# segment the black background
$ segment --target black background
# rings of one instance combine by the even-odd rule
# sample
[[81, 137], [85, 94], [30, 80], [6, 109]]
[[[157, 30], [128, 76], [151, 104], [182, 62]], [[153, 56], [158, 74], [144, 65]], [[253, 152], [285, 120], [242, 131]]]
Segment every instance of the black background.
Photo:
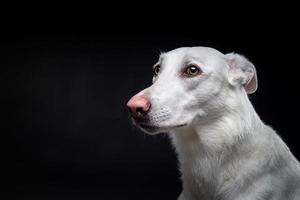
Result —
[[7, 147], [8, 157], [7, 179], [13, 198], [18, 199], [176, 199], [181, 190], [176, 157], [166, 135], [148, 136], [135, 129], [130, 122], [125, 105], [131, 96], [151, 84], [151, 67], [157, 59], [160, 52], [183, 46], [211, 46], [225, 53], [234, 51], [243, 54], [251, 60], [257, 68], [259, 84], [258, 91], [249, 97], [264, 122], [275, 128], [297, 158], [300, 159], [300, 149], [297, 144], [298, 110], [298, 84], [299, 53], [295, 48], [299, 42], [295, 27], [284, 23], [259, 27], [249, 23], [239, 28], [226, 23], [221, 26], [187, 29], [183, 27], [166, 30], [132, 30], [124, 28], [110, 31], [95, 30], [91, 31], [57, 31], [7, 32], [1, 37], [0, 58], [1, 71], [2, 91], [6, 113], [3, 127], [8, 127], [9, 142]]

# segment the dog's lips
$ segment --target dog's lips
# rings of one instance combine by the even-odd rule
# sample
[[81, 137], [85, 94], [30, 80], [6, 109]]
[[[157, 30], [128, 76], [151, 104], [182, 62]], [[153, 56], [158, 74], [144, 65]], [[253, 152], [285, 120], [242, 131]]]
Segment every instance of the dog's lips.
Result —
[[160, 127], [152, 125], [144, 124], [138, 124], [140, 127], [151, 130], [160, 129]]
[[186, 123], [184, 124], [177, 125], [173, 126], [158, 126], [142, 123], [138, 123], [136, 124], [147, 132], [152, 134], [154, 133], [158, 133], [158, 132], [171, 130], [171, 129], [183, 127], [187, 125]]
[[149, 133], [155, 132], [161, 129], [160, 128], [160, 127], [147, 124], [141, 123], [137, 123], [137, 126], [141, 127], [141, 128], [147, 132], [151, 132]]

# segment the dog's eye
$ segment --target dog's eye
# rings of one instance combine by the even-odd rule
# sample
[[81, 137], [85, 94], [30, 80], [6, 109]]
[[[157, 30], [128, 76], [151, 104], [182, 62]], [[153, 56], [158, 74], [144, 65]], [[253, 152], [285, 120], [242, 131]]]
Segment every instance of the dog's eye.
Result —
[[186, 76], [187, 76], [191, 77], [196, 76], [200, 74], [201, 74], [201, 70], [199, 69], [200, 68], [194, 65], [190, 65], [185, 69], [184, 74]]
[[155, 67], [154, 65], [153, 72], [154, 76], [157, 76], [159, 74], [160, 70], [160, 65], [156, 65]]

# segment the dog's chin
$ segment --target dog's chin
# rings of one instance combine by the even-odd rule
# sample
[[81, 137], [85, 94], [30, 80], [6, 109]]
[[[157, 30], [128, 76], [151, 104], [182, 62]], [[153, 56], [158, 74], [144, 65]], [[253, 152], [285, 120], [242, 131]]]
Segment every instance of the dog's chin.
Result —
[[173, 130], [179, 128], [186, 126], [188, 125], [184, 123], [179, 125], [167, 126], [160, 126], [149, 124], [135, 123], [136, 125], [137, 126], [144, 132], [150, 135], [156, 135], [160, 133], [165, 133]]
[[142, 131], [150, 135], [154, 135], [164, 132], [161, 127], [149, 125], [141, 124], [136, 124]]

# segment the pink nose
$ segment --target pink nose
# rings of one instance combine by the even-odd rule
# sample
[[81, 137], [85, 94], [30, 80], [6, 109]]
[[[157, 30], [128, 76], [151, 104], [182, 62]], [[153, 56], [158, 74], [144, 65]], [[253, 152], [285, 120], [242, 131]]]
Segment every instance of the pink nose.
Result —
[[144, 116], [149, 112], [151, 105], [149, 101], [146, 97], [142, 96], [134, 96], [127, 102], [127, 106], [131, 115], [136, 118], [140, 118]]

